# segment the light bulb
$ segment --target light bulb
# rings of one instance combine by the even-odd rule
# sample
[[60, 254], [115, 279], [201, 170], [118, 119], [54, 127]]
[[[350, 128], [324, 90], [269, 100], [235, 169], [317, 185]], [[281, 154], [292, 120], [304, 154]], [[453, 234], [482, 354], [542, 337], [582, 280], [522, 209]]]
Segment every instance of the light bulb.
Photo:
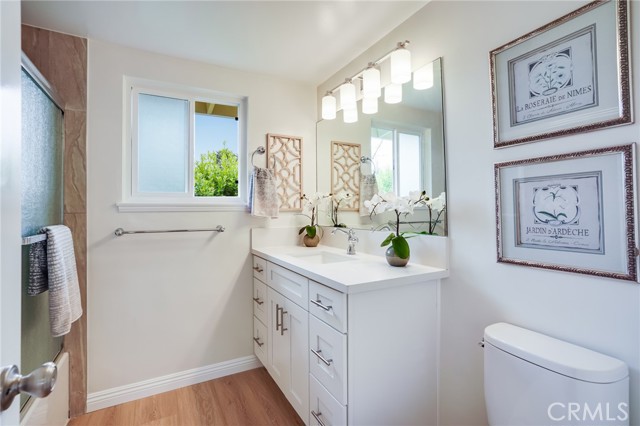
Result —
[[336, 98], [329, 93], [322, 98], [322, 118], [324, 119], [331, 120], [336, 118]]
[[362, 110], [363, 114], [376, 114], [378, 111], [378, 98], [376, 97], [366, 97], [366, 96], [362, 98]]
[[376, 98], [381, 97], [381, 84], [380, 71], [373, 67], [371, 67], [366, 69], [363, 73], [363, 97]]
[[434, 83], [433, 67], [433, 63], [430, 63], [420, 68], [413, 73], [413, 88], [417, 90], [422, 90], [427, 89], [433, 87]]
[[390, 104], [400, 103], [402, 100], [402, 84], [390, 84], [385, 87], [384, 98], [385, 103]]
[[358, 112], [357, 108], [353, 108], [355, 109], [343, 109], [343, 117], [344, 123], [354, 123], [358, 121]]
[[390, 56], [390, 64], [391, 82], [395, 84], [402, 84], [411, 80], [411, 55], [410, 51], [403, 47], [392, 52]]
[[356, 100], [356, 92], [355, 85], [349, 80], [340, 86], [340, 97], [341, 107], [343, 110], [350, 109], [357, 109]]

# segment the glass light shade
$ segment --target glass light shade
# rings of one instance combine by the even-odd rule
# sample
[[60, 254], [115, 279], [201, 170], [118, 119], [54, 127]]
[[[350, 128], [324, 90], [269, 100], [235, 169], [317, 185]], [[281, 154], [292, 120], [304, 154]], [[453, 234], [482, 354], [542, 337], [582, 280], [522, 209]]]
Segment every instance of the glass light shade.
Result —
[[424, 90], [433, 87], [434, 82], [433, 67], [433, 63], [430, 63], [420, 68], [413, 73], [413, 88], [416, 90]]
[[403, 47], [392, 52], [390, 56], [390, 64], [391, 82], [394, 84], [402, 84], [411, 80], [411, 52]]
[[348, 109], [357, 109], [356, 100], [356, 91], [354, 83], [347, 82], [340, 86], [340, 96], [341, 108], [345, 110]]
[[390, 84], [385, 87], [384, 98], [385, 103], [390, 104], [400, 103], [402, 100], [402, 84]]
[[367, 69], [363, 73], [363, 97], [367, 98], [377, 98], [381, 96], [381, 84], [380, 71], [377, 69], [372, 67]]
[[376, 97], [366, 97], [366, 96], [362, 98], [362, 110], [363, 114], [376, 114], [378, 111], [378, 98]]
[[343, 119], [345, 123], [354, 123], [358, 121], [358, 112], [357, 108], [353, 108], [355, 109], [343, 109]]
[[322, 98], [322, 118], [324, 119], [331, 120], [336, 118], [336, 98], [329, 94]]

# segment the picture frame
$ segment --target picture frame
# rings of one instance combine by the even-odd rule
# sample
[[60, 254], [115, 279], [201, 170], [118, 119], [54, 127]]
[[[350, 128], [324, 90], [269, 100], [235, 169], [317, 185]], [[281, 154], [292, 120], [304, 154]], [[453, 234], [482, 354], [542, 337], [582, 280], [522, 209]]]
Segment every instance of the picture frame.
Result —
[[633, 123], [631, 103], [629, 51], [629, 0], [599, 0], [590, 3], [556, 20], [491, 51], [490, 55], [494, 148], [499, 148], [625, 124]]
[[302, 137], [269, 133], [266, 136], [266, 154], [267, 168], [271, 169], [276, 177], [278, 183], [276, 189], [279, 200], [279, 211], [284, 212], [297, 212], [302, 211], [303, 182], [302, 181], [303, 174], [302, 169]]
[[497, 241], [497, 262], [584, 274], [638, 282], [637, 259], [634, 175], [634, 143], [612, 147], [494, 164]]

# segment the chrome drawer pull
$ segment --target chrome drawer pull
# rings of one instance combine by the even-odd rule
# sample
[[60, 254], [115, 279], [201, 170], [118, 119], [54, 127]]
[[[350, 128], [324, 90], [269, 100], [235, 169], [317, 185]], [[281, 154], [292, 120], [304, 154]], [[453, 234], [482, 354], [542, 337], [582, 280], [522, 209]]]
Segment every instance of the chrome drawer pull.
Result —
[[319, 412], [317, 413], [313, 410], [312, 409], [311, 413], [316, 420], [319, 424], [321, 426], [325, 426], [325, 425], [320, 418], [320, 416], [323, 414]]
[[284, 307], [280, 307], [277, 303], [276, 305], [276, 331], [280, 330], [281, 335], [284, 335], [284, 331], [287, 331], [288, 329], [284, 327], [284, 314], [287, 314], [288, 312], [284, 310]]
[[260, 298], [256, 297], [253, 298], [254, 302], [255, 302], [259, 305], [261, 305], [265, 302], [263, 301], [261, 301]]
[[316, 351], [316, 350], [311, 349], [311, 352], [315, 355], [324, 363], [328, 366], [330, 366], [333, 361], [332, 359], [326, 360], [321, 354], [321, 350]]
[[332, 306], [326, 306], [322, 304], [320, 300], [316, 300], [310, 299], [310, 302], [323, 309], [326, 311], [328, 311], [332, 309]]
[[265, 344], [263, 342], [262, 344], [259, 340], [259, 338], [255, 337], [253, 339], [258, 346], [261, 347]]
[[253, 269], [259, 273], [261, 273], [265, 270], [258, 265], [254, 266]]

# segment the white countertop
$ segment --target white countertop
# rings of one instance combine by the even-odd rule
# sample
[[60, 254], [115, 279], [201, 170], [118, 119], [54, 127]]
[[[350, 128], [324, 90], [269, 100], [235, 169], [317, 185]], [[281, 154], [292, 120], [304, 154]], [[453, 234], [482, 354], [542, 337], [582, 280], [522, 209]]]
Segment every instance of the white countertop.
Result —
[[[410, 261], [406, 267], [394, 267], [389, 265], [384, 257], [360, 253], [353, 255], [347, 255], [345, 250], [323, 245], [314, 248], [298, 246], [272, 246], [252, 248], [251, 252], [255, 255], [288, 269], [341, 292], [350, 294], [386, 288], [393, 286], [420, 283], [448, 277], [448, 270], [440, 268], [415, 264]], [[305, 259], [318, 258], [323, 252], [338, 260], [330, 263], [319, 263]]]

